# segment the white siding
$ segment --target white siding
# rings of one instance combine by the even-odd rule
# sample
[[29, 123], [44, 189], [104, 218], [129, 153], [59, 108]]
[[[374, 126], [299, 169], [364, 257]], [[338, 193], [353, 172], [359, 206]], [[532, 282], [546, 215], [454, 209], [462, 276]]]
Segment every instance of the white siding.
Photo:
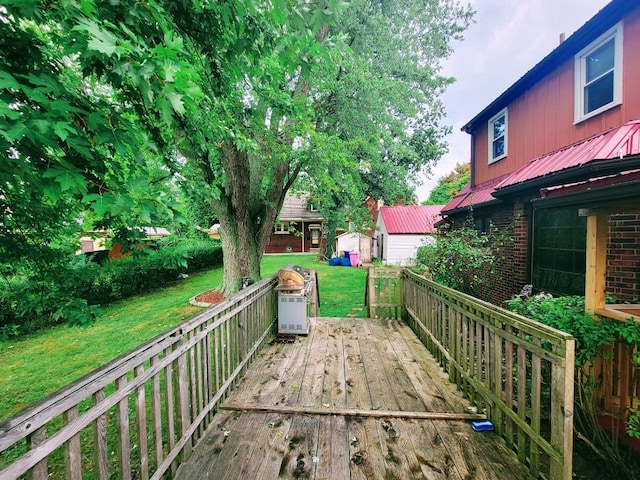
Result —
[[405, 234], [396, 234], [388, 236], [385, 263], [389, 265], [397, 265], [406, 266], [415, 264], [415, 259], [417, 255], [417, 248], [428, 243], [434, 243], [435, 239], [431, 235]]
[[378, 249], [382, 246], [382, 256], [378, 255], [384, 264], [405, 266], [414, 265], [418, 247], [427, 244], [435, 244], [435, 237], [427, 234], [395, 234], [389, 235], [381, 215], [379, 215], [376, 230], [377, 245]]
[[360, 244], [359, 246], [360, 239], [360, 235], [357, 233], [345, 233], [337, 236], [337, 253], [345, 250], [350, 251], [360, 251]]
[[380, 260], [385, 261], [387, 253], [387, 248], [386, 244], [388, 239], [388, 233], [381, 214], [379, 214], [377, 219], [376, 226], [376, 234], [375, 232], [376, 240], [374, 250], [374, 256]]

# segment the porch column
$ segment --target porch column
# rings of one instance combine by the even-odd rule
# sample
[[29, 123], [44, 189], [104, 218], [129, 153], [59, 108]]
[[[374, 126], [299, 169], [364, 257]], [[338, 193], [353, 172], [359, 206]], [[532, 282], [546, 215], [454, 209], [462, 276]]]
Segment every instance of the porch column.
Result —
[[608, 215], [604, 213], [596, 213], [590, 212], [587, 218], [586, 266], [585, 279], [585, 307], [586, 313], [594, 314], [599, 309], [604, 308], [605, 304], [606, 274], [606, 254], [608, 230]]

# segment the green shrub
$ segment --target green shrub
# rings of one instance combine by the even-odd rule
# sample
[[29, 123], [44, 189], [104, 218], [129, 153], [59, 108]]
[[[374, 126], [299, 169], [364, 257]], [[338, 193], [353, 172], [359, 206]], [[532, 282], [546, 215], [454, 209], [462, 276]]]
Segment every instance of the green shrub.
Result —
[[477, 296], [479, 288], [493, 278], [493, 272], [495, 265], [495, 258], [489, 244], [489, 236], [483, 233], [479, 233], [469, 225], [459, 229], [451, 229], [448, 225], [439, 229], [435, 245], [425, 245], [418, 248], [417, 255], [417, 263], [425, 271], [428, 276], [438, 283], [468, 294]]
[[179, 279], [180, 274], [193, 273], [222, 265], [222, 249], [219, 242], [206, 239], [199, 240], [160, 242], [155, 249], [146, 249], [126, 258], [120, 259], [101, 265], [85, 261], [84, 256], [74, 257], [71, 262], [62, 260], [49, 264], [47, 268], [33, 269], [26, 264], [0, 277], [0, 340], [4, 340], [57, 324], [88, 325], [94, 321], [96, 305], [103, 305], [135, 295], [146, 293], [173, 283]]
[[582, 365], [596, 358], [600, 354], [602, 347], [610, 345], [617, 336], [621, 336], [626, 329], [625, 323], [605, 318], [597, 320], [591, 315], [585, 313], [585, 299], [581, 296], [574, 296], [554, 297], [550, 294], [543, 293], [528, 297], [516, 297], [505, 302], [508, 309], [529, 318], [572, 335], [576, 340], [576, 365]]
[[160, 244], [156, 250], [145, 250], [132, 256], [116, 260], [99, 268], [90, 285], [85, 291], [79, 292], [79, 296], [86, 298], [91, 305], [98, 304], [105, 304], [132, 296], [148, 292], [161, 287], [169, 285], [178, 280], [180, 275], [192, 273], [222, 265], [222, 249], [219, 242], [208, 240], [190, 240], [182, 243], [169, 242]]

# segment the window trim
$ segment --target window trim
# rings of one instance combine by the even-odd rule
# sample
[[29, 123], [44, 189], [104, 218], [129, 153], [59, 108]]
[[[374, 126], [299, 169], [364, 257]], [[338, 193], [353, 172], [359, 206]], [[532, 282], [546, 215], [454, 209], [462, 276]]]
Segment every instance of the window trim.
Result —
[[282, 221], [282, 222], [279, 221], [275, 223], [274, 228], [274, 234], [284, 235], [285, 234], [289, 234], [290, 222], [286, 221]]
[[[488, 164], [494, 163], [506, 157], [508, 153], [508, 108], [506, 107], [499, 112], [490, 119], [487, 124], [488, 130]], [[504, 138], [504, 153], [497, 157], [493, 157], [493, 146], [495, 139], [493, 136], [493, 125], [501, 116], [504, 116], [505, 127]]]
[[[574, 60], [574, 125], [600, 114], [617, 106], [622, 103], [623, 53], [623, 33], [622, 22], [620, 22], [607, 31], [575, 55]], [[588, 113], [584, 114], [585, 98], [586, 68], [586, 57], [612, 39], [614, 40], [613, 95], [613, 101]]]

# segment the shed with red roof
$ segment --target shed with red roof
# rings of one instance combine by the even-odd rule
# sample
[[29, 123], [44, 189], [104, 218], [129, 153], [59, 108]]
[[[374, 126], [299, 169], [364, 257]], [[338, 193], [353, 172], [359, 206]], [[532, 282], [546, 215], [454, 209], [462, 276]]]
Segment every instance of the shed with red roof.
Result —
[[414, 263], [418, 247], [435, 241], [436, 224], [440, 219], [440, 213], [442, 205], [401, 205], [397, 206], [384, 206], [380, 208], [376, 227], [377, 255], [385, 264], [406, 266]]

